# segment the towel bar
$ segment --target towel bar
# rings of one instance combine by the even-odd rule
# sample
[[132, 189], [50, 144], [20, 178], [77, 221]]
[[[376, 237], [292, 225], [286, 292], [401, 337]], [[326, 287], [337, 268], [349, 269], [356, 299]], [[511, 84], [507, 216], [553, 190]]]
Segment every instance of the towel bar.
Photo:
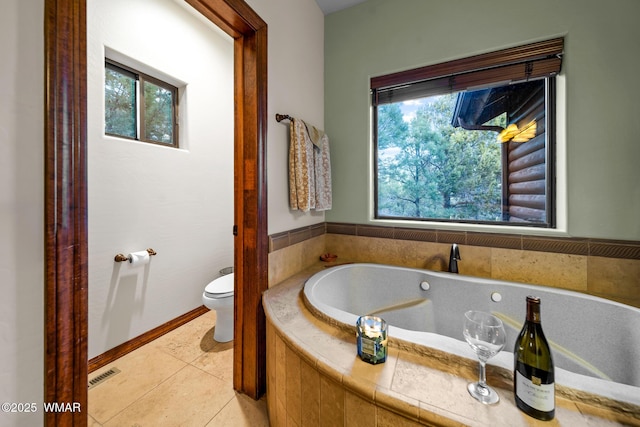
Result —
[[288, 120], [292, 121], [293, 119], [291, 116], [287, 115], [280, 114], [276, 113], [276, 120], [277, 122], [281, 122], [283, 120]]

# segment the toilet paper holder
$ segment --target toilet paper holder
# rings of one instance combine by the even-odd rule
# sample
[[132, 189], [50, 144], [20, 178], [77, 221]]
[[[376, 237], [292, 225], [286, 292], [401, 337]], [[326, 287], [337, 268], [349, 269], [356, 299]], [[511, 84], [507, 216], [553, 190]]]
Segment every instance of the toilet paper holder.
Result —
[[[121, 253], [120, 253], [115, 256], [114, 261], [117, 262], [131, 261], [130, 257]], [[157, 252], [151, 248], [147, 248], [146, 251], [150, 254], [148, 255], [153, 256], [157, 254]]]

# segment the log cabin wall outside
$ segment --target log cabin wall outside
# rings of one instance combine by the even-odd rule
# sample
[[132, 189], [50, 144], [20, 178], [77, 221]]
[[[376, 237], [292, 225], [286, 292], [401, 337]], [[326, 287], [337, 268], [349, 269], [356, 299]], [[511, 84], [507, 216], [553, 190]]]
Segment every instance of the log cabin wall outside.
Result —
[[[533, 121], [537, 123], [536, 136], [527, 142], [508, 142], [507, 147], [506, 161], [507, 167], [507, 185], [503, 186], [509, 222], [527, 222], [532, 221], [551, 224], [553, 208], [551, 202], [553, 195], [550, 170], [548, 168], [552, 166], [551, 162], [546, 161], [549, 157], [549, 148], [553, 146], [550, 135], [546, 133], [545, 92], [545, 85], [535, 85], [532, 95], [513, 106], [509, 112], [509, 123], [514, 123], [521, 129]], [[552, 78], [548, 85], [553, 86]], [[553, 117], [552, 110], [548, 116]]]

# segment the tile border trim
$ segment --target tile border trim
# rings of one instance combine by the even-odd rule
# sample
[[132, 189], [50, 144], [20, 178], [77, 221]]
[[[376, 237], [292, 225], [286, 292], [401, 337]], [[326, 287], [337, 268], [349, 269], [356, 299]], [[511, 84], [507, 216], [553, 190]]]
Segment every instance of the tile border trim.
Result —
[[269, 235], [269, 253], [288, 247], [301, 242], [327, 233], [326, 224], [328, 223], [323, 222], [313, 225], [294, 229]]
[[491, 233], [429, 229], [418, 229], [399, 227], [391, 227], [346, 223], [325, 222], [269, 235], [269, 252], [273, 252], [315, 237], [325, 234], [337, 234], [381, 238], [451, 244], [456, 243], [463, 245], [557, 253], [576, 255], [640, 260], [640, 241], [630, 241], [571, 237], [548, 237], [513, 234]]

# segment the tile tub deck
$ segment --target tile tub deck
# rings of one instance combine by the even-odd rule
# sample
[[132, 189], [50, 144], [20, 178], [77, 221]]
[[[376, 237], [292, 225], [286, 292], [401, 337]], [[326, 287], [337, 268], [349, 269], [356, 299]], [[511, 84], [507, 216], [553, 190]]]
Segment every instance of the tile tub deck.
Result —
[[556, 401], [556, 418], [550, 422], [537, 421], [518, 410], [513, 399], [511, 373], [488, 365], [487, 382], [496, 388], [501, 398], [500, 404], [490, 406], [482, 405], [470, 397], [466, 389], [467, 383], [477, 378], [477, 361], [462, 358], [405, 343], [390, 343], [387, 362], [377, 365], [371, 365], [360, 360], [356, 353], [356, 339], [353, 331], [320, 319], [305, 306], [301, 292], [307, 278], [326, 267], [324, 263], [319, 263], [268, 289], [262, 298], [267, 320], [267, 398], [270, 421], [272, 426], [299, 425], [326, 425], [369, 426], [373, 425], [514, 426], [584, 425], [591, 426], [640, 425], [640, 414], [637, 408], [613, 408], [599, 404], [597, 397], [587, 404], [590, 397], [559, 386]]

